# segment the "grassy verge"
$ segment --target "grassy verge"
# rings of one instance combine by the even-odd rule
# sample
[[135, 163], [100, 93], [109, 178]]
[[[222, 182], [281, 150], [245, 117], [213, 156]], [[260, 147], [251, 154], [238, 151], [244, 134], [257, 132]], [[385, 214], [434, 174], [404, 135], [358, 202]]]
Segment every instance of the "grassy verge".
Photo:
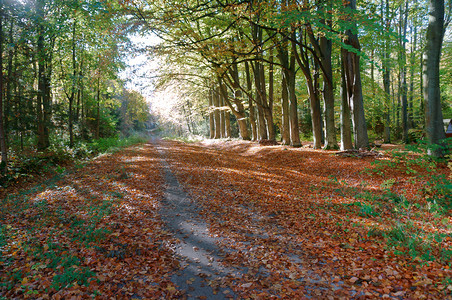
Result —
[[10, 151], [9, 158], [9, 164], [8, 173], [0, 179], [0, 186], [6, 187], [12, 183], [16, 183], [28, 179], [32, 179], [42, 174], [48, 174], [48, 176], [56, 175], [64, 173], [67, 168], [81, 163], [91, 158], [103, 153], [111, 153], [132, 145], [146, 142], [148, 138], [144, 136], [136, 136], [124, 138], [119, 137], [101, 138], [92, 142], [81, 142], [76, 144], [71, 149], [64, 141], [52, 140], [52, 146], [47, 150], [43, 152], [29, 151]]
[[[335, 180], [330, 178], [328, 185], [336, 187], [336, 192], [353, 200], [349, 203], [343, 205], [348, 210], [361, 217], [363, 225], [367, 229], [368, 237], [380, 241], [385, 248], [396, 255], [402, 255], [409, 258], [415, 264], [427, 264], [432, 261], [452, 268], [452, 177], [450, 173], [452, 169], [452, 163], [448, 158], [441, 160], [436, 160], [427, 155], [426, 147], [409, 147], [408, 151], [390, 151], [386, 153], [385, 158], [376, 160], [372, 163], [372, 167], [363, 171], [374, 178], [383, 179], [383, 183], [377, 188], [372, 191], [358, 192]], [[371, 181], [362, 183], [362, 185], [372, 185]]]

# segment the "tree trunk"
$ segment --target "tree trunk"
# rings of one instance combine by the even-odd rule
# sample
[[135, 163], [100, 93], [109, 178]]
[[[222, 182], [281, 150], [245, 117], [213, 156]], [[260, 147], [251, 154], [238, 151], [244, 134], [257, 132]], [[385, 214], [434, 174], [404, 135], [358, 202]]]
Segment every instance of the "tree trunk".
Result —
[[[391, 143], [390, 121], [391, 109], [390, 77], [390, 60], [389, 37], [385, 37], [384, 45], [383, 64], [383, 78], [384, 94], [385, 98], [384, 107], [384, 142], [387, 143]], [[385, 17], [385, 29], [387, 35], [390, 29], [389, 10], [389, 2], [390, 1], [386, 0]], [[383, 0], [382, 2], [382, 10], [383, 8]]]
[[[336, 134], [334, 110], [335, 105], [333, 80], [332, 59], [332, 41], [323, 35], [319, 38], [320, 58], [320, 63], [322, 64], [323, 76], [323, 95], [324, 105], [325, 127], [325, 142], [324, 149], [338, 149]], [[332, 28], [332, 19], [322, 21], [328, 28]], [[327, 9], [331, 9], [331, 1], [327, 1]]]
[[[429, 0], [429, 22], [426, 36], [425, 61], [423, 74], [424, 80], [425, 117], [426, 123], [426, 134], [428, 142], [435, 145], [441, 145], [441, 141], [445, 136], [441, 106], [440, 83], [439, 69], [442, 46], [444, 34], [444, 0]], [[429, 154], [440, 158], [446, 154], [443, 149], [432, 149]]]
[[[354, 131], [354, 137], [355, 147], [359, 149], [369, 147], [367, 128], [364, 112], [360, 67], [360, 56], [356, 53], [347, 50], [343, 48], [342, 52], [345, 64], [344, 65], [345, 77], [346, 81], [348, 102], [349, 102], [351, 112]], [[347, 38], [344, 43], [360, 51], [360, 45], [356, 32], [349, 29], [345, 33]], [[350, 0], [347, 6], [352, 10], [356, 10], [356, 0]]]
[[[244, 107], [241, 101], [242, 96], [240, 82], [239, 84], [238, 71], [233, 67], [231, 74], [234, 80], [230, 80], [228, 76], [225, 77], [231, 82], [234, 90], [234, 96], [233, 101], [236, 107], [234, 107], [229, 99], [225, 86], [223, 82], [219, 76], [218, 81], [220, 88], [221, 93], [226, 105], [227, 105], [232, 113], [233, 113], [237, 120], [240, 135], [243, 140], [250, 140], [249, 133], [246, 121], [246, 115]], [[229, 111], [225, 111], [227, 115], [225, 120], [226, 122], [226, 131], [227, 137], [231, 137], [230, 118]]]
[[209, 131], [210, 133], [209, 138], [212, 139], [215, 137], [215, 129], [214, 110], [214, 102], [213, 98], [214, 96], [214, 92], [211, 88], [209, 91]]
[[[0, 173], [2, 176], [6, 174], [7, 170], [8, 162], [7, 148], [6, 143], [6, 138], [4, 128], [3, 100], [3, 83], [4, 79], [3, 72], [0, 72], [0, 148], [1, 152]], [[3, 5], [3, 1], [1, 1], [0, 6], [0, 70], [3, 70], [3, 13], [4, 9]]]
[[252, 133], [252, 140], [255, 141], [257, 140], [257, 133], [256, 118], [254, 104], [253, 100], [251, 96], [252, 90], [252, 84], [251, 75], [248, 62], [246, 60], [245, 63], [245, 68], [247, 87], [248, 95], [249, 115], [249, 119], [251, 127]]
[[344, 62], [342, 59], [341, 64], [341, 121], [341, 150], [347, 150], [353, 148], [351, 123], [350, 108], [348, 102], [347, 88], [346, 84], [344, 66]]
[[231, 129], [230, 116], [230, 112], [229, 110], [225, 110], [224, 117], [225, 115], [225, 123], [226, 133], [225, 137], [227, 138], [231, 138]]
[[45, 132], [45, 127], [44, 108], [43, 108], [45, 100], [45, 62], [46, 58], [44, 44], [44, 33], [45, 35], [44, 27], [42, 23], [44, 19], [43, 5], [42, 0], [37, 2], [37, 14], [39, 19], [38, 30], [37, 52], [38, 56], [38, 81], [37, 104], [37, 133], [38, 137], [37, 146], [38, 151], [45, 150], [48, 146], [48, 141]]
[[261, 70], [262, 64], [257, 60], [254, 64], [252, 64], [253, 68], [255, 88], [256, 97], [255, 101], [257, 108], [257, 128], [258, 140], [264, 140], [268, 139], [267, 128], [263, 106], [264, 96], [266, 93], [265, 88], [265, 84], [262, 80], [261, 74], [260, 68]]
[[214, 138], [217, 139], [221, 138], [221, 120], [219, 108], [220, 104], [220, 87], [218, 87], [215, 92], [214, 95], [214, 105], [215, 109], [214, 110], [215, 130], [215, 134]]
[[323, 80], [323, 94], [324, 104], [325, 126], [325, 142], [324, 149], [338, 149], [336, 134], [334, 110], [334, 106], [335, 101], [334, 96], [333, 77], [332, 66], [332, 42], [324, 37], [320, 38], [320, 46], [322, 50], [323, 56], [322, 62], [325, 72], [324, 77], [328, 77], [330, 80]]
[[[17, 52], [12, 50], [18, 47], [9, 46], [8, 56], [7, 75], [8, 81], [7, 79], [6, 94], [6, 102], [4, 105], [4, 115], [6, 116], [4, 119], [4, 127], [5, 141], [8, 148], [9, 128], [9, 120], [8, 115], [9, 117], [11, 113], [12, 99], [12, 93], [13, 85], [16, 81], [16, 79], [13, 79], [13, 59], [16, 53]], [[10, 22], [9, 35], [9, 44], [14, 45], [13, 35], [14, 19], [15, 18], [11, 18]]]
[[281, 130], [282, 144], [285, 145], [290, 145], [290, 133], [289, 112], [288, 89], [286, 76], [284, 72], [282, 72], [282, 88], [281, 103], [282, 111]]
[[407, 32], [408, 4], [408, 0], [405, 0], [405, 11], [400, 13], [403, 26], [402, 39], [402, 43], [401, 52], [402, 56], [401, 61], [402, 65], [401, 76], [401, 85], [402, 83], [401, 89], [402, 117], [403, 139], [406, 144], [408, 141], [408, 97], [407, 75], [406, 58], [406, 38]]
[[407, 122], [408, 130], [412, 128], [413, 128], [413, 113], [414, 91], [414, 75], [416, 58], [415, 51], [417, 51], [417, 27], [413, 25], [412, 30], [414, 32], [412, 36], [410, 60], [410, 89], [409, 93], [408, 110], [408, 117]]
[[95, 138], [98, 139], [100, 138], [100, 75], [97, 80], [97, 112], [96, 125], [96, 129]]
[[69, 130], [69, 138], [70, 136], [69, 147], [73, 148], [74, 143], [73, 130], [73, 120], [74, 116], [73, 111], [73, 105], [75, 97], [76, 91], [76, 76], [77, 72], [76, 67], [76, 36], [75, 38], [76, 32], [76, 21], [74, 20], [72, 35], [72, 66], [73, 70], [71, 88], [71, 94], [68, 100], [69, 100], [69, 110], [68, 114], [69, 120], [68, 124]]
[[225, 117], [224, 102], [224, 98], [222, 94], [220, 92], [219, 94], [220, 120], [220, 130], [221, 138], [225, 138], [226, 136], [226, 124]]
[[282, 136], [282, 140], [283, 144], [289, 144], [294, 147], [299, 147], [301, 146], [298, 121], [298, 113], [296, 91], [296, 52], [293, 45], [292, 48], [292, 52], [289, 58], [289, 51], [287, 45], [289, 42], [287, 37], [288, 33], [286, 29], [286, 31], [281, 32], [282, 40], [277, 42], [277, 56], [282, 67], [282, 125], [283, 129]]
[[[300, 54], [296, 53], [296, 47], [293, 43], [293, 50], [296, 55], [297, 62], [303, 73], [305, 78], [309, 96], [311, 113], [312, 129], [314, 144], [314, 149], [320, 149], [321, 147], [322, 134], [321, 123], [322, 123], [321, 118], [320, 101], [315, 87], [315, 83], [312, 77], [311, 71], [311, 67], [309, 63], [309, 59], [306, 50], [302, 45], [304, 41], [300, 41]], [[300, 36], [304, 36], [301, 33]]]

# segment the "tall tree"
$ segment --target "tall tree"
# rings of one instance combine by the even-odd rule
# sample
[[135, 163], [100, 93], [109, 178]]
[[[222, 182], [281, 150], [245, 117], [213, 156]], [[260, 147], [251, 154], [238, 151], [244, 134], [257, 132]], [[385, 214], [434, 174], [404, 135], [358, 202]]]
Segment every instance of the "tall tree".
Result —
[[[424, 70], [423, 70], [426, 128], [426, 134], [428, 142], [432, 144], [439, 145], [441, 140], [445, 138], [445, 134], [443, 124], [443, 118], [441, 106], [440, 79], [439, 75], [440, 59], [445, 28], [444, 27], [444, 19], [445, 9], [444, 0], [429, 0], [429, 21], [426, 36], [426, 44], [424, 58]], [[434, 156], [443, 156], [444, 152], [439, 149], [436, 149], [430, 152]]]
[[[342, 53], [345, 75], [344, 77], [346, 85], [347, 97], [351, 110], [353, 126], [355, 148], [368, 148], [369, 144], [366, 121], [364, 111], [361, 77], [360, 62], [360, 57], [357, 52], [361, 50], [360, 44], [358, 39], [356, 26], [350, 19], [352, 27], [346, 30], [344, 43], [347, 45], [347, 49], [343, 48]], [[356, 0], [350, 0], [346, 6], [353, 12], [356, 11]]]
[[4, 5], [3, 0], [0, 0], [0, 144], [1, 156], [0, 171], [2, 175], [5, 175], [7, 170], [7, 161], [8, 163], [7, 151], [6, 140], [4, 128], [3, 101], [3, 80], [4, 82], [3, 73], [3, 38], [4, 40], [3, 27]]

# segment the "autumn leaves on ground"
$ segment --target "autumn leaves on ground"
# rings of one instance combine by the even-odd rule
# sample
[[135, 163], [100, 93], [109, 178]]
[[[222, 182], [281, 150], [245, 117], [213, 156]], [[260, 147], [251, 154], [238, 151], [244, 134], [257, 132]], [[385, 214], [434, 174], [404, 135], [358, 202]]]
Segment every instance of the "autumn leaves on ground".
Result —
[[210, 235], [218, 238], [218, 248], [225, 250], [220, 262], [226, 268], [241, 269], [235, 276], [229, 275], [218, 281], [205, 276], [205, 284], [212, 287], [213, 295], [243, 299], [300, 298], [356, 298], [389, 297], [399, 299], [427, 298], [436, 299], [452, 298], [452, 227], [449, 170], [446, 165], [438, 164], [433, 170], [433, 163], [419, 155], [384, 152], [381, 157], [361, 157], [336, 155], [333, 151], [287, 148], [283, 146], [261, 146], [255, 143], [234, 141], [185, 143], [160, 140], [137, 146], [98, 158], [65, 174], [18, 193], [10, 194], [1, 202], [0, 231], [0, 297], [8, 298], [133, 298], [137, 299], [184, 298], [190, 295], [190, 289], [184, 291], [172, 281], [172, 276], [183, 267], [173, 248], [180, 242], [165, 224], [161, 214], [165, 188], [164, 164], [168, 166], [184, 190], [199, 208], [200, 219], [207, 223]]

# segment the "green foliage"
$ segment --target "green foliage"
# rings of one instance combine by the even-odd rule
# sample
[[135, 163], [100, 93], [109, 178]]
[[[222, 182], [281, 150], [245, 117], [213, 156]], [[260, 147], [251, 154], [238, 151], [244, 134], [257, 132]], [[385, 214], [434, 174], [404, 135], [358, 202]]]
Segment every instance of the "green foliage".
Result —
[[[88, 216], [86, 220], [81, 218], [79, 214], [63, 208], [49, 205], [46, 200], [31, 203], [29, 198], [20, 195], [9, 197], [0, 208], [9, 202], [18, 211], [23, 211], [32, 207], [33, 215], [28, 217], [29, 227], [19, 236], [26, 237], [27, 241], [22, 241], [24, 251], [33, 263], [31, 270], [38, 270], [42, 268], [53, 269], [55, 274], [50, 287], [59, 290], [76, 283], [80, 285], [88, 285], [96, 274], [88, 268], [82, 266], [83, 261], [77, 254], [77, 249], [70, 248], [62, 242], [67, 237], [84, 247], [97, 247], [106, 237], [110, 232], [100, 225], [102, 219], [109, 216], [117, 199], [121, 198], [122, 194], [117, 193], [109, 195], [101, 204], [94, 198], [77, 208], [81, 211], [86, 211]], [[13, 240], [17, 234], [8, 235], [5, 227], [0, 224], [0, 262], [5, 262], [1, 254], [2, 246], [17, 242]], [[1, 286], [12, 287], [23, 280], [28, 274], [19, 270], [9, 274], [7, 282], [0, 282]], [[44, 240], [39, 239], [40, 233], [43, 229], [50, 230], [49, 237]], [[27, 293], [34, 293], [30, 289]]]
[[67, 286], [72, 286], [75, 281], [80, 285], [88, 285], [90, 280], [95, 276], [95, 273], [90, 270], [87, 267], [79, 268], [75, 266], [68, 267], [70, 268], [65, 268], [64, 273], [60, 274], [54, 276], [53, 281], [51, 287], [59, 290]]
[[117, 136], [108, 138], [101, 138], [91, 143], [87, 144], [88, 149], [97, 153], [114, 152], [122, 148], [130, 146], [136, 144], [147, 142], [148, 138], [144, 136], [135, 135], [125, 138], [121, 138]]
[[48, 150], [44, 152], [27, 152], [11, 151], [9, 171], [7, 175], [3, 177], [3, 184], [6, 185], [10, 182], [19, 180], [21, 178], [34, 177], [45, 172], [55, 172], [59, 174], [66, 172], [66, 166], [88, 159], [98, 154], [118, 151], [119, 149], [133, 145], [146, 142], [149, 138], [145, 135], [136, 134], [128, 137], [122, 137], [116, 136], [108, 138], [101, 138], [92, 142], [79, 142], [75, 144], [73, 148], [70, 148], [67, 141], [56, 137], [52, 137], [52, 143]]
[[436, 211], [439, 213], [450, 215], [452, 212], [452, 184], [451, 179], [442, 174], [438, 175], [432, 174], [430, 179], [426, 183], [423, 189], [423, 195], [430, 204], [428, 209]]
[[365, 204], [361, 206], [360, 213], [361, 216], [376, 216], [381, 215], [375, 210], [374, 206], [373, 206], [369, 204]]

